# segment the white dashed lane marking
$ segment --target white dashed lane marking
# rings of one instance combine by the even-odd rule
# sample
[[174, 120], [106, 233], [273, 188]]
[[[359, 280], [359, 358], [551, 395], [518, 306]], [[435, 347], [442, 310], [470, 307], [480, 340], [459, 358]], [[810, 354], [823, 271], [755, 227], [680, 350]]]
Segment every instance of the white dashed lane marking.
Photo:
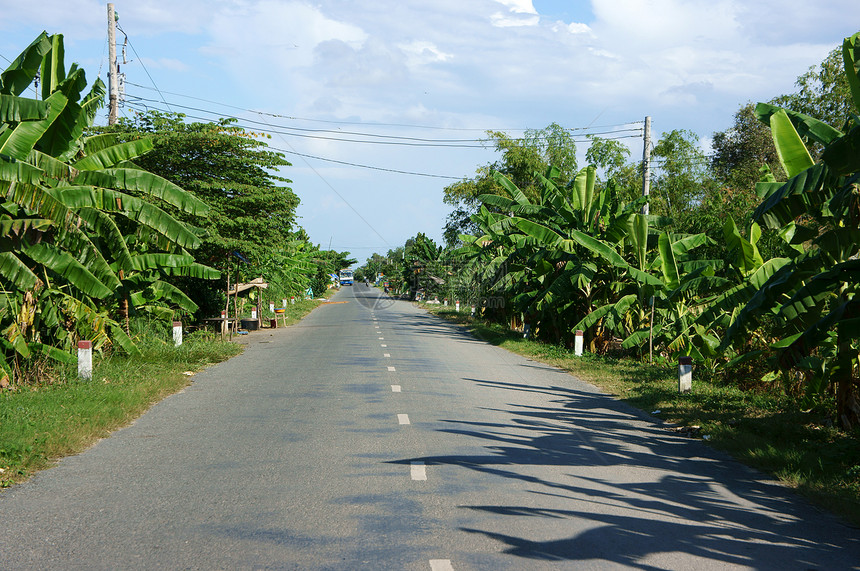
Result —
[[417, 461], [419, 462], [411, 462], [410, 471], [411, 475], [411, 479], [415, 481], [427, 481], [426, 468], [423, 462]]
[[409, 419], [408, 414], [397, 414], [399, 424], [402, 425], [407, 425], [411, 424]]
[[384, 353], [384, 357], [386, 358], [390, 358], [391, 355], [388, 353]]
[[397, 393], [402, 392], [401, 387], [401, 385], [391, 385], [391, 391]]
[[454, 571], [450, 560], [444, 559], [438, 559], [436, 560], [430, 560], [431, 571]]
[[391, 366], [388, 366], [387, 369], [390, 372], [394, 372], [396, 371], [395, 367]]

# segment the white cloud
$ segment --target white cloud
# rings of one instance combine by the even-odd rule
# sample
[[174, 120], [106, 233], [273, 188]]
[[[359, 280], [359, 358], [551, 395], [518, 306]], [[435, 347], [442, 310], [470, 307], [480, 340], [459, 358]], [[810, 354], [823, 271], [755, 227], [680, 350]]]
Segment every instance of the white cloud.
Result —
[[490, 18], [493, 26], [502, 27], [535, 26], [539, 23], [540, 17], [534, 7], [532, 0], [497, 0], [495, 1], [509, 8], [507, 13], [495, 12]]
[[584, 34], [592, 34], [591, 28], [587, 24], [574, 22], [567, 25], [567, 28], [569, 32], [575, 35]]
[[437, 46], [428, 41], [415, 40], [415, 41], [397, 46], [409, 57], [408, 61], [410, 65], [417, 65], [441, 62], [445, 62], [452, 59], [453, 55], [449, 53], [445, 53], [439, 50]]

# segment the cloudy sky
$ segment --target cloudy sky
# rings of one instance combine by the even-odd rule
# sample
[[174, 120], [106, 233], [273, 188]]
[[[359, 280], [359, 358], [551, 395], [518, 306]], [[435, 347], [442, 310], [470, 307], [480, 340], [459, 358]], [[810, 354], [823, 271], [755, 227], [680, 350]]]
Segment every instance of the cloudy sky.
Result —
[[[270, 146], [283, 151], [293, 165], [283, 172], [302, 201], [299, 221], [318, 245], [349, 251], [361, 261], [374, 252], [383, 253], [421, 231], [439, 241], [449, 207], [442, 203], [442, 188], [498, 158], [478, 142], [487, 130], [503, 130], [514, 136], [556, 122], [580, 135], [591, 132], [626, 138], [634, 158], [642, 157], [641, 122], [650, 115], [654, 137], [676, 128], [696, 131], [705, 145], [713, 133], [728, 128], [739, 105], [794, 91], [794, 80], [860, 27], [860, 7], [855, 0], [566, 0], [318, 0], [314, 2], [278, 0], [117, 0], [120, 46], [127, 36], [125, 73], [127, 84], [123, 116], [145, 108], [179, 111], [198, 121], [233, 115], [250, 130], [271, 132]], [[36, 4], [0, 0], [0, 67], [7, 64], [43, 30], [65, 35], [67, 63], [75, 60], [87, 70], [89, 81], [107, 71], [107, 3], [87, 0], [41, 0]], [[588, 143], [577, 146], [583, 156]]]

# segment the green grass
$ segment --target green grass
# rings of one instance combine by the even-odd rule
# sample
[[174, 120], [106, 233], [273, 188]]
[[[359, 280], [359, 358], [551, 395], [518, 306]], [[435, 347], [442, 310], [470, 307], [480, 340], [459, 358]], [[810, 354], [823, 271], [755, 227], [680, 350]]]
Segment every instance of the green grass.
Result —
[[678, 394], [677, 367], [651, 365], [627, 358], [617, 358], [587, 354], [576, 358], [572, 350], [529, 340], [503, 326], [471, 319], [466, 312], [457, 313], [449, 307], [427, 306], [431, 312], [464, 325], [477, 337], [521, 355], [559, 367], [615, 396], [633, 406], [656, 416], [681, 428], [689, 428], [685, 433], [694, 438], [708, 437], [708, 443], [747, 464], [768, 473], [786, 485], [799, 491], [820, 506], [838, 514], [853, 524], [860, 526], [860, 430], [849, 434], [832, 427], [828, 421], [825, 407], [809, 410], [801, 409], [799, 401], [777, 390], [744, 391], [731, 384], [715, 382], [702, 377], [708, 376], [694, 370], [693, 390], [687, 394]]
[[188, 385], [192, 379], [184, 372], [196, 372], [211, 364], [227, 359], [241, 352], [241, 347], [234, 343], [220, 342], [207, 335], [189, 335], [180, 347], [174, 347], [172, 343], [148, 341], [142, 345], [140, 354], [135, 356], [112, 356], [94, 359], [93, 378], [89, 381], [78, 379], [76, 367], [58, 367], [51, 370], [51, 383], [39, 382], [0, 392], [0, 478], [0, 487], [6, 487], [24, 480], [34, 472], [48, 467], [58, 458], [79, 452], [138, 417], [156, 402]]

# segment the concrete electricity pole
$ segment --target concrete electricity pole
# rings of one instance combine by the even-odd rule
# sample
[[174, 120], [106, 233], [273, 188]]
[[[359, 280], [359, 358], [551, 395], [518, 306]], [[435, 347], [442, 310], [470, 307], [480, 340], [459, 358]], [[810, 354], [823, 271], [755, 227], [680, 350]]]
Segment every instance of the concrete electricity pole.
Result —
[[[643, 172], [642, 193], [644, 197], [648, 197], [650, 192], [650, 157], [651, 135], [651, 116], [645, 116], [644, 137], [643, 164]], [[649, 215], [649, 205], [646, 201], [642, 208], [642, 214]]]
[[109, 78], [109, 108], [108, 125], [113, 125], [117, 122], [119, 93], [118, 86], [118, 77], [116, 47], [116, 16], [113, 3], [107, 3], [108, 25], [109, 65], [108, 80]]

